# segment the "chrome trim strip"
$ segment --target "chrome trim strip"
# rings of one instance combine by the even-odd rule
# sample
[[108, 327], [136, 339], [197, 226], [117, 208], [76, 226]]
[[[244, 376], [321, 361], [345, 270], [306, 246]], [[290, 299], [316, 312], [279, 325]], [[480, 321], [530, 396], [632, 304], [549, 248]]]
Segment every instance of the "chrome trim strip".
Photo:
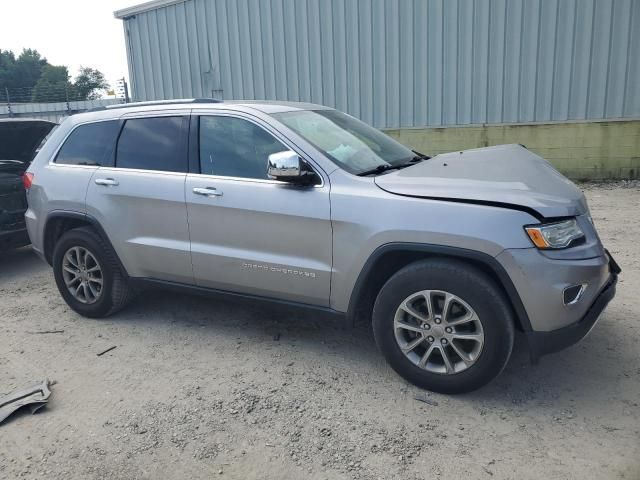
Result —
[[[261, 179], [240, 177], [236, 177], [213, 175], [205, 174], [187, 173], [188, 177], [193, 178], [199, 178], [216, 180], [231, 181], [237, 181], [251, 183], [261, 183], [265, 184], [286, 185], [296, 186], [295, 183], [286, 182], [277, 180], [265, 179]], [[324, 187], [324, 180], [322, 176], [318, 175], [321, 180], [321, 184], [311, 186], [314, 188], [320, 188]]]
[[96, 169], [101, 167], [98, 165], [88, 165], [66, 164], [59, 164], [51, 161], [48, 165], [48, 166], [58, 168], [64, 168], [62, 167], [71, 168], [77, 168], [92, 169]]
[[177, 172], [160, 170], [144, 169], [124, 168], [120, 168], [108, 166], [101, 166], [97, 167], [104, 173], [109, 172], [133, 173], [150, 174], [158, 174], [172, 176], [180, 176], [185, 177], [189, 174], [186, 172]]
[[586, 290], [588, 284], [584, 283], [580, 285], [580, 289], [578, 293], [572, 301], [568, 303], [564, 303], [564, 299], [565, 291], [571, 288], [578, 286], [579, 285], [572, 285], [568, 286], [563, 289], [563, 303], [565, 306], [569, 306], [574, 305], [579, 302], [581, 298]]

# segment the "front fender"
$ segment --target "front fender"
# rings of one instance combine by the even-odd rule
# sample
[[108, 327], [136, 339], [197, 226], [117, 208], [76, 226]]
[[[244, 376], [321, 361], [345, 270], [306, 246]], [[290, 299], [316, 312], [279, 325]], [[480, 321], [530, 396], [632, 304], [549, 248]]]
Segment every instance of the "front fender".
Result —
[[[353, 323], [361, 310], [367, 309], [367, 305], [376, 296], [370, 295], [372, 286], [377, 296], [378, 287], [382, 286], [388, 277], [386, 273], [393, 272], [407, 264], [422, 258], [436, 257], [440, 258], [445, 257], [465, 261], [480, 268], [491, 276], [504, 291], [522, 330], [531, 332], [531, 325], [527, 312], [519, 295], [508, 273], [495, 257], [482, 252], [461, 248], [438, 245], [411, 243], [395, 242], [383, 245], [376, 249], [366, 261], [355, 283], [347, 311], [347, 319]], [[385, 259], [399, 259], [400, 264], [388, 266]], [[380, 273], [385, 278], [376, 278]]]

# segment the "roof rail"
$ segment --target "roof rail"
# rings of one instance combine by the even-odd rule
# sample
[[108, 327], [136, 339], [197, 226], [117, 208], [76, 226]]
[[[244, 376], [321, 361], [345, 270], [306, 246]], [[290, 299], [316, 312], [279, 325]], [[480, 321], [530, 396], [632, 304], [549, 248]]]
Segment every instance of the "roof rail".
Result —
[[211, 103], [222, 103], [222, 100], [210, 98], [195, 98], [191, 99], [181, 99], [163, 100], [151, 101], [137, 102], [117, 104], [92, 108], [87, 112], [92, 112], [115, 109], [142, 106], [156, 106], [180, 104], [188, 104]]

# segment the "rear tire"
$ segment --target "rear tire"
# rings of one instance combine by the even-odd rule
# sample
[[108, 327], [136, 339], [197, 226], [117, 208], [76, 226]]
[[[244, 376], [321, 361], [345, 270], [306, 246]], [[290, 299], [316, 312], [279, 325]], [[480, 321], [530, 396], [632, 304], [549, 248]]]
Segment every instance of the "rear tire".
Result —
[[63, 298], [72, 309], [83, 316], [93, 318], [100, 318], [108, 316], [125, 307], [131, 298], [131, 292], [126, 275], [122, 272], [115, 253], [111, 247], [91, 227], [80, 227], [64, 233], [55, 246], [53, 254], [53, 267], [56, 284]]
[[497, 376], [505, 367], [512, 351], [514, 339], [514, 324], [512, 311], [500, 288], [481, 270], [459, 261], [444, 259], [430, 259], [408, 265], [392, 276], [381, 289], [375, 302], [373, 314], [373, 327], [376, 343], [390, 365], [399, 375], [415, 385], [439, 393], [464, 393], [480, 388]]

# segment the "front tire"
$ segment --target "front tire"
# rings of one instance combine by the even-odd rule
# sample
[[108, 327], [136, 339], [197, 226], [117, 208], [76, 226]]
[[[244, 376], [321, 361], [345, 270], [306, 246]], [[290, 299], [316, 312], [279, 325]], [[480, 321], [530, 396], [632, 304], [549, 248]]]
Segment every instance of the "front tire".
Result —
[[100, 318], [108, 316], [123, 308], [130, 300], [130, 290], [127, 280], [116, 259], [116, 254], [108, 244], [90, 227], [80, 227], [64, 233], [55, 246], [53, 254], [53, 266], [55, 280], [60, 293], [68, 305], [76, 312], [86, 317], [95, 318]]
[[502, 292], [491, 278], [477, 268], [455, 260], [429, 259], [408, 265], [392, 276], [381, 289], [375, 302], [373, 314], [373, 327], [376, 343], [390, 365], [399, 375], [417, 386], [440, 393], [464, 393], [480, 388], [498, 375], [505, 367], [512, 351], [514, 339], [514, 324], [512, 311]]

